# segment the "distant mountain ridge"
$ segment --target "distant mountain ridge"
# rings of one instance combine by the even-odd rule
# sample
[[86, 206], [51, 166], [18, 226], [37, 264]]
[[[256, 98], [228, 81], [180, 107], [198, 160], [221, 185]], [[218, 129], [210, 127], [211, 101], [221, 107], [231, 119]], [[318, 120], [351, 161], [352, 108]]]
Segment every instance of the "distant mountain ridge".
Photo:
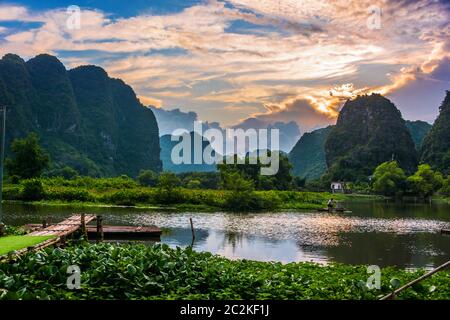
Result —
[[298, 141], [289, 154], [289, 159], [293, 166], [293, 175], [299, 176], [308, 180], [312, 180], [320, 178], [326, 170], [327, 168], [325, 156], [325, 142], [333, 126], [328, 126], [328, 127], [316, 130], [309, 133], [305, 133]]
[[7, 107], [6, 143], [8, 155], [11, 141], [15, 138], [23, 137], [30, 132], [37, 132], [41, 138], [41, 142], [50, 154], [55, 169], [67, 165], [75, 168], [80, 174], [96, 176], [112, 176], [122, 174], [136, 176], [141, 169], [161, 170], [160, 151], [157, 123], [151, 110], [143, 106], [137, 98], [132, 88], [119, 79], [110, 78], [102, 68], [95, 66], [82, 66], [68, 71], [56, 57], [45, 54], [39, 55], [26, 62], [17, 55], [7, 54], [0, 61], [0, 104]]

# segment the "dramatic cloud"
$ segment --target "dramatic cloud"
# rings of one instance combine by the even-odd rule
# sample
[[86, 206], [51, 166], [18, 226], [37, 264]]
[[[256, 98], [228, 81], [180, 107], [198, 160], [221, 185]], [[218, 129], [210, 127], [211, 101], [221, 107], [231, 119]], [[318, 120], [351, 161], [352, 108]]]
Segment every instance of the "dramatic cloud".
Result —
[[[411, 1], [407, 0], [337, 0], [333, 1], [317, 0], [206, 0], [181, 10], [162, 14], [152, 14], [151, 2], [148, 9], [132, 16], [113, 15], [99, 9], [82, 8], [79, 28], [70, 27], [67, 8], [40, 10], [25, 5], [0, 5], [0, 54], [14, 52], [27, 58], [43, 52], [54, 53], [71, 67], [88, 63], [101, 65], [113, 76], [122, 78], [134, 88], [144, 103], [166, 108], [193, 109], [203, 120], [220, 121], [222, 125], [232, 126], [252, 116], [267, 123], [296, 121], [303, 131], [332, 123], [345, 100], [361, 93], [378, 92], [392, 96], [404, 114], [411, 118], [426, 116], [428, 121], [436, 116], [437, 110], [420, 109], [409, 94], [426, 97], [447, 86], [445, 62], [449, 56], [450, 40], [450, 10], [446, 1], [426, 0]], [[431, 81], [438, 81], [438, 86], [430, 86]], [[14, 22], [12, 26], [1, 22]]]

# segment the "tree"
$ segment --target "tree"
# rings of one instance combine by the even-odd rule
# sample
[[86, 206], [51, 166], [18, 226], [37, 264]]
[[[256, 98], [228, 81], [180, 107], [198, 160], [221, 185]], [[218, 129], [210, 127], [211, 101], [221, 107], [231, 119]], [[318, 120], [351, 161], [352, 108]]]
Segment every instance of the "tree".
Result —
[[186, 188], [191, 189], [200, 189], [201, 187], [201, 181], [197, 179], [192, 179], [194, 180], [190, 180], [186, 185]]
[[254, 193], [254, 185], [253, 181], [244, 177], [242, 173], [236, 170], [237, 171], [228, 171], [221, 174], [222, 181], [221, 182], [222, 188], [230, 191], [225, 197], [225, 203], [226, 207], [234, 211], [245, 211], [254, 209], [260, 206], [256, 203], [258, 199]]
[[262, 162], [259, 156], [254, 163], [250, 163], [250, 157], [254, 157], [247, 155], [245, 158], [245, 164], [237, 164], [237, 155], [234, 155], [234, 162], [231, 164], [219, 164], [218, 167], [222, 180], [223, 173], [239, 172], [243, 178], [252, 181], [255, 188], [261, 190], [261, 189], [266, 190], [274, 189], [281, 190], [289, 190], [292, 186], [293, 177], [291, 173], [292, 169], [292, 166], [286, 154], [276, 151], [268, 151], [268, 157], [272, 157], [272, 152], [278, 152], [278, 160], [279, 158], [278, 170], [276, 174], [269, 176], [265, 176], [261, 175], [261, 167], [265, 166]]
[[375, 170], [373, 176], [373, 188], [374, 192], [388, 196], [400, 194], [404, 191], [406, 179], [406, 176], [402, 168], [401, 169], [396, 161], [391, 161], [389, 162], [385, 162], [378, 166]]
[[409, 186], [410, 190], [414, 193], [424, 198], [430, 197], [436, 192], [443, 186], [444, 180], [441, 173], [433, 171], [429, 164], [423, 164], [419, 166], [417, 172], [411, 176], [407, 179]]
[[62, 168], [55, 169], [47, 172], [46, 173], [45, 175], [49, 177], [61, 177], [68, 180], [77, 178], [79, 175], [78, 171], [73, 168], [68, 166], [65, 166]]
[[450, 195], [450, 175], [443, 181], [443, 185], [440, 191], [441, 194]]
[[158, 182], [158, 174], [151, 170], [141, 170], [137, 178], [138, 181], [140, 185], [144, 186], [155, 187]]
[[36, 133], [30, 133], [26, 138], [14, 140], [11, 145], [11, 149], [15, 157], [6, 159], [5, 166], [11, 176], [15, 175], [23, 179], [27, 179], [37, 177], [39, 177], [42, 173], [50, 164], [50, 158], [48, 154], [39, 144], [39, 139]]

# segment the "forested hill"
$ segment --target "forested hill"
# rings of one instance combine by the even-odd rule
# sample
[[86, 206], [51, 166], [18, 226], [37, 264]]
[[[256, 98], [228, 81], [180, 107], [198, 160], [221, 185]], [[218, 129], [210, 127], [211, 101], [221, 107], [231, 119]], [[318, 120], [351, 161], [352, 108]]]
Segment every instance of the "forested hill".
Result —
[[411, 173], [416, 169], [418, 158], [411, 135], [399, 111], [392, 102], [377, 93], [369, 96], [361, 96], [346, 102], [339, 115], [336, 126], [332, 129], [325, 144], [325, 152], [329, 177], [331, 179], [342, 179], [350, 181], [365, 180], [370, 176], [378, 165], [393, 158], [397, 161], [402, 168]]
[[293, 173], [297, 176], [311, 180], [320, 178], [327, 168], [326, 164], [324, 146], [326, 140], [333, 126], [328, 126], [328, 127], [316, 130], [309, 133], [305, 133], [299, 140], [289, 154], [289, 159], [293, 166]]
[[6, 135], [7, 155], [12, 139], [25, 136], [28, 132], [35, 132], [40, 136], [42, 145], [50, 152], [54, 169], [67, 165], [76, 169], [81, 175], [108, 176], [123, 174], [134, 176], [142, 169], [161, 170], [158, 128], [153, 112], [140, 103], [131, 87], [125, 84], [122, 80], [110, 78], [102, 68], [94, 66], [83, 66], [67, 71], [64, 66], [56, 57], [45, 54], [37, 56], [26, 62], [17, 55], [7, 54], [0, 61], [0, 105], [7, 106]]
[[421, 154], [421, 161], [430, 164], [436, 169], [446, 174], [450, 174], [450, 91], [447, 91], [446, 96], [440, 108], [440, 113], [428, 135], [425, 138], [422, 145]]

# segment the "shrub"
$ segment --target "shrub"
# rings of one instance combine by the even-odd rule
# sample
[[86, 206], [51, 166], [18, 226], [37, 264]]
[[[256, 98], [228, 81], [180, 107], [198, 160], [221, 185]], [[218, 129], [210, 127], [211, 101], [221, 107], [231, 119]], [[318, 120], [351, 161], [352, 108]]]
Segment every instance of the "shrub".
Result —
[[49, 177], [61, 177], [69, 180], [74, 179], [79, 176], [78, 172], [73, 168], [68, 166], [66, 166], [62, 168], [49, 171], [46, 175]]
[[126, 190], [121, 190], [106, 194], [107, 195], [100, 196], [99, 200], [102, 202], [111, 203], [118, 205], [122, 205], [131, 206], [135, 205], [139, 203], [151, 203], [154, 197], [151, 192], [143, 190], [132, 190], [124, 189]]
[[156, 186], [156, 185], [158, 181], [158, 174], [151, 170], [141, 170], [137, 178], [137, 182], [138, 181], [140, 185], [145, 186], [149, 186], [151, 187]]
[[43, 186], [40, 180], [38, 179], [29, 179], [23, 181], [22, 184], [21, 198], [24, 200], [29, 201], [37, 201], [43, 199], [45, 194]]
[[443, 185], [440, 191], [440, 193], [446, 195], [450, 195], [450, 176], [449, 176], [444, 180], [443, 181]]
[[89, 191], [84, 189], [69, 187], [64, 187], [62, 188], [48, 188], [46, 191], [46, 198], [50, 200], [72, 201], [93, 202], [95, 201], [95, 197], [89, 193]]
[[170, 190], [158, 188], [159, 189], [155, 190], [154, 197], [155, 202], [159, 204], [163, 204], [165, 205], [172, 204], [176, 204], [184, 202], [183, 199], [184, 201], [183, 195], [180, 189], [176, 188]]
[[187, 183], [186, 187], [189, 189], [200, 189], [201, 185], [201, 182], [199, 180], [193, 179], [195, 180], [191, 180]]

